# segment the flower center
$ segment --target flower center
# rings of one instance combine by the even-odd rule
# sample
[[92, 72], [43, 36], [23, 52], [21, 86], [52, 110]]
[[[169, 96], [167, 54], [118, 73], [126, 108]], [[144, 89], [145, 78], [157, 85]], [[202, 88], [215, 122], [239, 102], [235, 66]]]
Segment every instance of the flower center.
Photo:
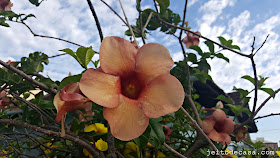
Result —
[[142, 90], [142, 85], [138, 78], [136, 73], [130, 73], [129, 75], [123, 76], [121, 78], [121, 90], [123, 95], [129, 98], [133, 99], [137, 99], [139, 96]]
[[224, 124], [222, 123], [216, 122], [216, 125], [215, 123], [214, 129], [218, 132], [222, 132], [224, 127]]

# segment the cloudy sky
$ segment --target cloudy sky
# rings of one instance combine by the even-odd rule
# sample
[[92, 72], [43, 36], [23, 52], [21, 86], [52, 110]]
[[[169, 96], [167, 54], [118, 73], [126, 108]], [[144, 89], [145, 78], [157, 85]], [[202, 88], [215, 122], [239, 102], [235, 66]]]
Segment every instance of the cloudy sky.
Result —
[[[218, 41], [217, 37], [222, 36], [228, 39], [233, 39], [233, 44], [239, 45], [243, 53], [250, 53], [254, 35], [256, 38], [255, 47], [258, 48], [262, 43], [267, 35], [270, 34], [266, 43], [256, 56], [255, 60], [256, 62], [258, 75], [266, 77], [270, 77], [267, 81], [266, 87], [276, 89], [280, 87], [280, 62], [279, 58], [280, 48], [280, 41], [279, 37], [280, 31], [280, 14], [279, 10], [280, 0], [269, 0], [265, 1], [257, 0], [189, 0], [187, 12], [187, 19], [193, 31], [199, 31], [205, 36], [213, 40]], [[17, 13], [22, 13], [27, 14], [32, 13], [37, 17], [28, 19], [26, 23], [30, 26], [35, 33], [43, 35], [58, 37], [86, 46], [93, 46], [94, 50], [99, 51], [100, 40], [93, 17], [88, 7], [86, 0], [73, 0], [69, 1], [55, 0], [49, 0], [45, 1], [37, 8], [26, 0], [18, 1], [12, 0], [13, 4], [12, 10]], [[40, 51], [45, 53], [50, 56], [63, 53], [57, 50], [68, 48], [76, 50], [77, 46], [56, 40], [37, 37], [34, 37], [24, 25], [9, 22], [10, 28], [0, 27], [0, 59], [5, 61], [9, 60], [19, 60], [23, 56], [27, 56], [30, 52]], [[210, 73], [215, 82], [226, 92], [231, 92], [233, 86], [245, 88], [251, 90], [253, 87], [249, 82], [239, 78], [244, 75], [253, 75], [250, 60], [239, 56], [231, 52], [225, 51], [222, 53], [230, 59], [230, 63], [217, 59], [209, 61], [213, 70]], [[123, 33], [127, 29], [122, 22], [117, 16], [99, 0], [94, 0], [93, 3], [101, 24], [104, 36], [120, 36], [129, 39]], [[46, 67], [44, 75], [50, 76], [53, 80], [60, 80], [67, 76], [69, 72], [76, 74], [80, 73], [82, 69], [72, 57], [66, 55], [50, 59], [50, 64]], [[280, 142], [280, 137], [279, 116], [275, 116], [259, 120], [257, 124], [259, 132], [251, 135], [254, 140], [257, 137], [264, 137], [269, 141]], [[164, 34], [154, 30], [148, 37], [147, 42], [155, 42], [160, 43], [167, 47], [170, 51], [175, 62], [182, 59], [182, 54], [176, 38]], [[130, 24], [134, 24], [138, 14], [135, 8], [135, 0], [122, 0]], [[269, 101], [265, 108], [261, 110], [258, 116], [280, 112], [280, 97], [278, 96], [273, 100]], [[182, 16], [184, 0], [171, 1], [170, 9]], [[110, 5], [122, 16], [121, 9], [117, 0], [104, 0]], [[145, 8], [153, 7], [152, 0], [142, 0], [142, 7]], [[260, 91], [259, 96], [258, 105], [268, 96]], [[206, 50], [202, 41], [200, 46]], [[93, 58], [97, 59], [98, 55]], [[216, 50], [220, 49], [216, 46]]]

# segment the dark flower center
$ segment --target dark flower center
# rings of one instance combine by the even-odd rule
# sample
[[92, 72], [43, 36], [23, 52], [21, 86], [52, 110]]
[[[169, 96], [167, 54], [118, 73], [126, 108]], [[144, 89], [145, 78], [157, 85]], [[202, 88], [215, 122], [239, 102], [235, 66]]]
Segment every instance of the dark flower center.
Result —
[[216, 122], [215, 126], [214, 127], [215, 130], [220, 133], [221, 132], [222, 132], [224, 127], [224, 123], [222, 122]]
[[121, 76], [121, 91], [123, 95], [129, 98], [133, 99], [137, 99], [139, 96], [142, 90], [142, 86], [141, 82], [137, 76], [138, 75], [134, 72], [133, 72], [129, 74], [124, 76]]

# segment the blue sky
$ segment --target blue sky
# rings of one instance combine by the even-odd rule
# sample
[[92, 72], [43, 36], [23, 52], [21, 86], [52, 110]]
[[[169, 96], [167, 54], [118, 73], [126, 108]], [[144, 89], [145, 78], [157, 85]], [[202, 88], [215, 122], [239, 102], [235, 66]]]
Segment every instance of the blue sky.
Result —
[[[199, 31], [205, 36], [216, 41], [218, 36], [223, 36], [228, 39], [233, 39], [233, 43], [239, 45], [243, 53], [250, 53], [254, 35], [256, 38], [255, 48], [257, 48], [261, 45], [267, 34], [270, 34], [268, 41], [256, 56], [256, 62], [258, 74], [269, 78], [266, 86], [275, 89], [280, 87], [279, 79], [280, 75], [280, 62], [279, 58], [280, 48], [280, 41], [279, 37], [280, 31], [280, 14], [279, 10], [280, 0], [269, 0], [265, 1], [259, 0], [189, 0], [187, 12], [187, 19], [193, 31]], [[31, 5], [27, 0], [23, 1], [12, 1], [14, 4], [12, 10], [17, 13], [34, 14], [37, 18], [30, 18], [26, 23], [32, 28], [35, 33], [63, 38], [80, 44], [86, 46], [93, 46], [94, 50], [99, 50], [100, 42], [98, 32], [93, 18], [89, 9], [86, 1], [73, 1], [51, 0], [45, 1], [38, 7]], [[0, 27], [0, 60], [19, 60], [21, 56], [26, 56], [30, 53], [36, 51], [42, 51], [50, 56], [60, 54], [59, 50], [66, 48], [77, 49], [77, 47], [60, 41], [35, 37], [22, 25], [14, 23], [9, 23], [11, 28]], [[245, 74], [253, 75], [250, 60], [227, 51], [223, 51], [224, 55], [230, 59], [230, 64], [217, 58], [209, 62], [213, 70], [210, 73], [215, 82], [226, 92], [231, 92], [233, 86], [251, 89], [254, 87], [247, 81], [239, 78]], [[104, 36], [119, 36], [130, 39], [123, 34], [127, 29], [119, 18], [110, 11], [104, 4], [97, 0], [92, 1], [103, 29]], [[50, 64], [46, 68], [45, 75], [49, 76], [53, 79], [60, 80], [67, 76], [69, 72], [76, 74], [81, 72], [82, 68], [78, 65], [76, 61], [69, 56], [61, 56], [50, 60]], [[257, 121], [259, 132], [251, 135], [253, 140], [257, 137], [264, 137], [268, 141], [280, 142], [280, 137], [279, 116], [267, 118]], [[164, 34], [154, 30], [148, 37], [147, 42], [155, 42], [160, 43], [167, 47], [170, 51], [174, 61], [182, 60], [182, 54], [176, 38]], [[130, 24], [134, 24], [138, 14], [135, 8], [135, 0], [122, 0]], [[278, 96], [273, 100], [269, 101], [265, 108], [261, 110], [258, 116], [280, 112], [280, 97]], [[171, 1], [170, 9], [182, 16], [184, 0]], [[121, 16], [122, 14], [118, 1], [114, 0], [106, 0]], [[153, 7], [152, 0], [143, 0], [142, 8]], [[268, 96], [260, 91], [258, 105]], [[206, 50], [205, 46], [202, 41], [200, 46]], [[93, 58], [97, 59], [98, 55]]]

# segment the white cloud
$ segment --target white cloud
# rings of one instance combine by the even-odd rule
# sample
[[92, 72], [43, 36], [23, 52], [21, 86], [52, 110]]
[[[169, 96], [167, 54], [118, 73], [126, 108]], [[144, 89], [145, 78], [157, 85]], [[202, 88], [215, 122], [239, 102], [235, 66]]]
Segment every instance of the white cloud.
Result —
[[189, 7], [193, 5], [197, 2], [199, 1], [197, 0], [190, 0], [188, 3], [188, 7]]
[[198, 9], [204, 13], [201, 20], [205, 23], [209, 25], [210, 25], [214, 22], [215, 22], [217, 18], [227, 6], [233, 6], [235, 4], [236, 0], [210, 0], [202, 6]]

